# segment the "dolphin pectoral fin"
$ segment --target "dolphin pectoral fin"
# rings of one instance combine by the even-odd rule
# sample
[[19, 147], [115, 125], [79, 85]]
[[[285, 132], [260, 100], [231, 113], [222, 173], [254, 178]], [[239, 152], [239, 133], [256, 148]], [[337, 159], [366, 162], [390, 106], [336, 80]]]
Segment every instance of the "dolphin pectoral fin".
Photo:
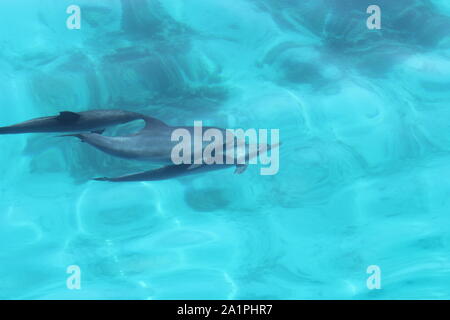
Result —
[[58, 116], [56, 116], [56, 119], [60, 122], [64, 124], [71, 124], [75, 123], [80, 119], [81, 115], [77, 113], [69, 111], [62, 111], [64, 112], [60, 112]]
[[198, 168], [202, 166], [204, 164], [194, 164], [190, 165], [187, 169], [188, 170], [190, 170]]
[[94, 178], [91, 180], [98, 181], [111, 181], [112, 178], [102, 177], [98, 177], [100, 178]]
[[236, 168], [234, 173], [237, 174], [241, 174], [248, 168], [248, 164], [245, 164], [241, 165], [236, 165]]

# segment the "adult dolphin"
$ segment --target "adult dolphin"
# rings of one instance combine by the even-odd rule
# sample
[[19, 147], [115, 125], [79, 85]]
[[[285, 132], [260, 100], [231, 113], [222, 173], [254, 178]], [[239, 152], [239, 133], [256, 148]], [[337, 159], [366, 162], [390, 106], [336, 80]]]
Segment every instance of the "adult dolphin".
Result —
[[[80, 133], [63, 135], [60, 137], [77, 137], [82, 141], [110, 155], [127, 159], [132, 159], [162, 164], [173, 164], [172, 157], [172, 149], [180, 142], [176, 141], [172, 141], [172, 135], [175, 130], [179, 129], [183, 129], [187, 130], [192, 138], [200, 140], [203, 146], [209, 144], [202, 139], [203, 132], [196, 130], [194, 126], [171, 126], [157, 119], [145, 116], [141, 116], [145, 123], [144, 128], [136, 133], [124, 136], [105, 136], [101, 134], [93, 132], [89, 133]], [[218, 130], [225, 136], [227, 130], [214, 127], [202, 127], [202, 129], [209, 129], [213, 128]], [[191, 148], [192, 159], [195, 153], [194, 146], [192, 143]]]
[[37, 118], [28, 121], [13, 125], [4, 127], [0, 127], [0, 134], [42, 133], [47, 132], [81, 132], [103, 130], [108, 127], [129, 122], [134, 120], [143, 119], [144, 116], [138, 113], [120, 110], [106, 110], [94, 110], [79, 112], [64, 111], [55, 116]]

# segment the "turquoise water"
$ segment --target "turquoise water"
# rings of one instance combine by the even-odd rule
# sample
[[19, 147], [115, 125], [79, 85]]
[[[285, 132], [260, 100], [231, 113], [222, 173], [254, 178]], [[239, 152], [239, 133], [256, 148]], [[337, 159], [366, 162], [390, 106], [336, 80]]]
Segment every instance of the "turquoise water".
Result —
[[[225, 170], [168, 181], [115, 184], [90, 181], [92, 177], [121, 175], [150, 168], [154, 165], [113, 158], [77, 141], [57, 138], [52, 134], [0, 135], [0, 299], [411, 299], [450, 298], [450, 218], [449, 213], [450, 175], [450, 4], [443, 0], [316, 0], [312, 1], [276, 0], [101, 0], [14, 0], [0, 3], [0, 125], [7, 125], [65, 110], [78, 111], [108, 107], [143, 112], [173, 124], [192, 125], [194, 120], [227, 128], [279, 128], [282, 142], [279, 174], [263, 177], [254, 165], [241, 175]], [[381, 6], [381, 30], [368, 30], [366, 8], [373, 3]], [[81, 7], [81, 30], [68, 30], [66, 8], [73, 3]], [[381, 289], [369, 290], [366, 284], [369, 265], [378, 265], [381, 271]], [[77, 265], [81, 271], [81, 289], [67, 289], [68, 266]]]

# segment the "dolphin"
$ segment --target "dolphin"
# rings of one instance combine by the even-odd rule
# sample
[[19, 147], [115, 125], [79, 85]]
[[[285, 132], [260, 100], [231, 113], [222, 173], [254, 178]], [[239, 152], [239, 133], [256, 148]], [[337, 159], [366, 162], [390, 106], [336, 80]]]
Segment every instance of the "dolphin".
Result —
[[120, 110], [108, 110], [93, 110], [81, 112], [76, 112], [66, 111], [60, 112], [58, 116], [43, 117], [34, 119], [14, 125], [4, 127], [0, 127], [0, 134], [40, 133], [49, 132], [78, 132], [101, 131], [110, 126], [126, 123], [135, 120], [142, 119], [144, 116], [138, 113]]
[[[136, 133], [124, 136], [105, 136], [99, 133], [94, 132], [69, 134], [63, 135], [60, 137], [75, 137], [107, 154], [117, 157], [137, 160], [162, 164], [173, 164], [172, 157], [172, 151], [175, 145], [179, 143], [178, 141], [172, 141], [172, 133], [177, 129], [186, 129], [194, 139], [197, 135], [201, 139], [202, 132], [197, 132], [193, 126], [171, 126], [157, 119], [142, 115], [141, 119], [145, 120], [145, 125], [143, 129]], [[212, 128], [217, 129], [225, 135], [227, 130], [215, 127], [202, 127], [206, 130]], [[194, 146], [192, 144], [191, 155], [195, 154]], [[207, 143], [201, 140], [204, 147]]]

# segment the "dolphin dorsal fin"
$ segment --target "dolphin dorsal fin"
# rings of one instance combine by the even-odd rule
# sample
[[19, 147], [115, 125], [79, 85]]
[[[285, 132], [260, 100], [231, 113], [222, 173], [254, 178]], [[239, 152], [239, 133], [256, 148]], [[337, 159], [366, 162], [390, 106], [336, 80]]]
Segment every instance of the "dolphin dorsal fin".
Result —
[[150, 117], [146, 116], [146, 117], [142, 119], [146, 122], [145, 127], [144, 126], [143, 130], [151, 130], [155, 128], [168, 127], [170, 126], [168, 125], [162, 121], [155, 118]]
[[60, 112], [58, 116], [55, 118], [59, 121], [63, 123], [74, 123], [78, 121], [80, 119], [81, 115], [77, 113], [69, 111], [62, 111], [64, 112]]

